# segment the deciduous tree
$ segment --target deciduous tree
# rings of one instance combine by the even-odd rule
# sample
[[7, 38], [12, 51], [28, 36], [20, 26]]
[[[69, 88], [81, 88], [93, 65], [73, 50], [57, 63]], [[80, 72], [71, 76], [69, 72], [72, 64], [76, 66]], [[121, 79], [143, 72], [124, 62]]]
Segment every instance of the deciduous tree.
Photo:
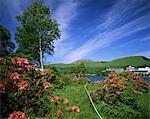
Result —
[[15, 37], [18, 43], [19, 43], [19, 47], [18, 51], [23, 53], [26, 55], [30, 55], [36, 63], [39, 63], [42, 70], [43, 70], [43, 61], [44, 53], [46, 53], [52, 55], [54, 51], [54, 40], [55, 40], [59, 39], [60, 35], [60, 31], [57, 22], [51, 17], [51, 13], [50, 10], [48, 6], [40, 2], [34, 2], [19, 16], [17, 16], [17, 19], [20, 23], [21, 21], [22, 26], [16, 28], [17, 32], [15, 33]]
[[11, 39], [11, 35], [8, 29], [1, 25], [0, 26], [0, 56], [9, 56], [10, 53], [14, 50], [15, 46], [12, 42]]

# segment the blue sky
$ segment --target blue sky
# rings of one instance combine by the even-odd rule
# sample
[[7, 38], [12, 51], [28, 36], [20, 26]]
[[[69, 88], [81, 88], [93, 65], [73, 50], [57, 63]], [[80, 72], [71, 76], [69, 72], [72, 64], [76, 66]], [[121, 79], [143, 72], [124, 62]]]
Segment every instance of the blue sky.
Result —
[[[150, 38], [149, 34], [150, 26], [150, 4], [149, 0], [45, 0], [45, 3], [50, 6], [53, 18], [55, 18], [60, 25], [61, 34], [61, 38], [55, 42], [55, 52], [53, 56], [45, 55], [44, 61], [48, 63], [69, 63], [81, 59], [88, 59], [104, 61], [105, 60], [111, 60], [122, 57], [129, 56], [138, 56], [136, 55], [145, 56], [150, 58]], [[12, 41], [17, 45], [14, 39], [15, 27], [21, 24], [17, 22], [15, 17], [20, 14], [30, 5], [33, 0], [0, 0], [0, 23], [6, 27], [10, 30], [11, 34]]]

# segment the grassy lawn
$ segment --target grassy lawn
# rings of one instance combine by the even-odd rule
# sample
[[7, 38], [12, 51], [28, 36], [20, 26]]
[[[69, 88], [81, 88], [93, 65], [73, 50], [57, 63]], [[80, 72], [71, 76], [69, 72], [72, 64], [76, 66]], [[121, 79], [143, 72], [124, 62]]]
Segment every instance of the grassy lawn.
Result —
[[64, 117], [66, 119], [98, 119], [98, 118], [89, 100], [83, 85], [71, 85], [67, 86], [60, 90], [57, 90], [53, 93], [61, 97], [67, 98], [72, 105], [76, 105], [80, 107], [80, 113], [74, 112], [65, 114]]

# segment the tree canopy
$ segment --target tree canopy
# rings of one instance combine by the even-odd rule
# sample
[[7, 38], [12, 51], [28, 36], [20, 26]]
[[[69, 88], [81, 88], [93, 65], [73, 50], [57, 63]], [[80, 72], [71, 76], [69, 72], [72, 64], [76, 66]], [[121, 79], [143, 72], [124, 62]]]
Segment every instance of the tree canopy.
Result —
[[85, 63], [81, 63], [77, 65], [76, 65], [71, 69], [70, 73], [75, 73], [76, 75], [80, 74], [78, 75], [84, 75], [86, 72], [86, 68], [84, 64]]
[[22, 15], [16, 17], [19, 22], [21, 22], [22, 25], [16, 28], [15, 38], [17, 42], [19, 45], [18, 52], [20, 52], [26, 55], [30, 55], [36, 63], [40, 64], [40, 66], [42, 65], [44, 54], [45, 53], [52, 55], [54, 52], [54, 40], [56, 40], [60, 38], [60, 31], [58, 25], [58, 23], [51, 17], [51, 13], [49, 7], [40, 2], [33, 2], [22, 14]]
[[1, 25], [0, 26], [0, 56], [9, 56], [10, 53], [14, 50], [15, 46], [12, 42], [11, 39], [11, 35], [8, 29]]

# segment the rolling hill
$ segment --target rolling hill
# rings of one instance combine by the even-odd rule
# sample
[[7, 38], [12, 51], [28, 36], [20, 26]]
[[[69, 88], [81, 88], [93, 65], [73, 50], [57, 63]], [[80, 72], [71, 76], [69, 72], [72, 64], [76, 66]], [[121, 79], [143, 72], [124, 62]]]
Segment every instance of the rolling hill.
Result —
[[90, 72], [91, 73], [96, 71], [100, 69], [105, 69], [110, 67], [113, 68], [111, 67], [116, 68], [124, 68], [128, 66], [141, 67], [149, 66], [150, 68], [150, 59], [147, 58], [142, 56], [129, 56], [131, 57], [126, 57], [117, 59], [110, 61], [100, 61], [84, 60], [79, 60], [69, 64], [53, 64], [45, 65], [45, 68], [48, 68], [52, 66], [56, 67], [60, 72], [68, 72], [72, 67], [77, 65], [81, 63], [84, 63], [86, 68], [87, 68], [88, 72]]

